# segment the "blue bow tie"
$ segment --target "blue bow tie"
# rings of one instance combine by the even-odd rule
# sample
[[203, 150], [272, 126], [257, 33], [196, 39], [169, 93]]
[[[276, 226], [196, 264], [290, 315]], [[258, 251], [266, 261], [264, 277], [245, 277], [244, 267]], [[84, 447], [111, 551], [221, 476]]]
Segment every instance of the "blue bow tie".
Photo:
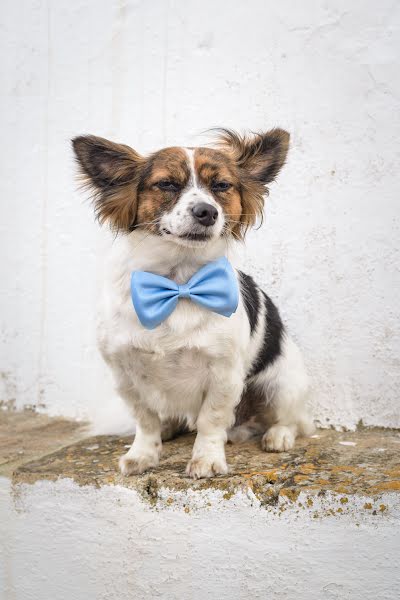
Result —
[[232, 267], [224, 256], [205, 265], [184, 285], [179, 285], [167, 278], [156, 274], [142, 271], [136, 271], [132, 273], [131, 282], [131, 294], [134, 307], [141, 324], [148, 329], [153, 329], [162, 323], [176, 308], [179, 298], [186, 298], [191, 300], [195, 303], [212, 311], [227, 317], [231, 316], [237, 309], [239, 296], [237, 280]]

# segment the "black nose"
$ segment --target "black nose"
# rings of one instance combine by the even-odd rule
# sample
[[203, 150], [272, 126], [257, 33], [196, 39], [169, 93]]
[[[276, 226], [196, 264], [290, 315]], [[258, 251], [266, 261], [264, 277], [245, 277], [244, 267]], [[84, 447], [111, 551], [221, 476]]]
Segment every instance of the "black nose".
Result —
[[194, 217], [200, 224], [208, 227], [214, 225], [217, 219], [218, 215], [218, 211], [215, 207], [210, 204], [202, 202], [197, 204], [192, 208], [192, 212]]

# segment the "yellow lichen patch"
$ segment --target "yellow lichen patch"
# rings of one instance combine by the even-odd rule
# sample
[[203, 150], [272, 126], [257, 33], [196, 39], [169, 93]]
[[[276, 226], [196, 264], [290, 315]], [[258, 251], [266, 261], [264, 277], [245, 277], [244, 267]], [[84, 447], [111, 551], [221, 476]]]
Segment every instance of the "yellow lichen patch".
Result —
[[361, 467], [345, 465], [338, 465], [336, 466], [332, 466], [331, 469], [332, 473], [348, 472], [356, 475], [360, 475], [365, 472], [365, 469]]
[[306, 452], [305, 456], [310, 459], [318, 458], [319, 454], [320, 454], [320, 450], [317, 445], [313, 446], [309, 446]]
[[302, 491], [306, 490], [306, 491], [310, 490], [311, 491], [321, 491], [321, 486], [316, 484], [311, 484], [302, 488]]
[[392, 477], [399, 477], [400, 479], [400, 468], [396, 468], [394, 469], [386, 470], [385, 469], [384, 474], [389, 476]]
[[297, 499], [300, 493], [300, 491], [288, 488], [282, 488], [280, 492], [280, 496], [283, 496], [287, 498], [292, 502], [296, 502]]
[[370, 503], [365, 503], [364, 505], [364, 509], [371, 510], [372, 508], [372, 504]]
[[374, 485], [372, 489], [375, 491], [400, 491], [400, 481], [386, 481], [388, 482], [384, 482]]
[[260, 486], [254, 490], [254, 493], [257, 498], [263, 505], [270, 504], [275, 504], [277, 499], [277, 495], [276, 491], [272, 488], [269, 488], [265, 489], [261, 486]]
[[347, 497], [344, 497], [340, 499], [341, 504], [347, 504], [349, 501]]
[[232, 493], [234, 492], [226, 492], [223, 494], [223, 498], [226, 500], [230, 500], [234, 494]]
[[384, 512], [387, 510], [387, 506], [383, 504], [380, 504], [379, 509], [379, 511], [383, 513]]
[[240, 476], [241, 475], [247, 479], [250, 479], [255, 476], [263, 476], [266, 478], [267, 482], [274, 483], [278, 480], [278, 475], [277, 470], [271, 470], [267, 471], [257, 471], [249, 473], [240, 473]]
[[350, 478], [346, 477], [347, 478], [340, 478], [339, 480], [342, 485], [352, 485], [352, 484], [354, 480]]
[[300, 466], [300, 473], [305, 474], [307, 474], [314, 473], [316, 469], [315, 465], [311, 464], [312, 463], [308, 463]]
[[349, 487], [346, 485], [337, 485], [336, 487], [335, 485], [334, 491], [338, 493], [349, 493]]
[[310, 498], [308, 498], [306, 502], [309, 507], [313, 506], [313, 504], [314, 504], [312, 499]]
[[299, 474], [294, 476], [294, 482], [297, 483], [301, 483], [307, 481], [310, 479], [308, 475], [301, 475]]

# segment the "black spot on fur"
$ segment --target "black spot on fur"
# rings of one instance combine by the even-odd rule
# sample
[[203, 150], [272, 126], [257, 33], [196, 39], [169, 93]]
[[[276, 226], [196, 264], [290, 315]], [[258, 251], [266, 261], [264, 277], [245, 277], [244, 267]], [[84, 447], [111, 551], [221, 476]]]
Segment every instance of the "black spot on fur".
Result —
[[284, 329], [278, 310], [270, 298], [263, 292], [264, 302], [266, 310], [264, 338], [262, 346], [249, 374], [248, 373], [248, 378], [258, 374], [259, 373], [274, 362], [281, 352], [281, 345]]
[[240, 401], [235, 410], [235, 427], [240, 425], [248, 421], [253, 417], [266, 411], [266, 397], [264, 392], [260, 386], [255, 386], [250, 383], [245, 389], [243, 393]]
[[251, 336], [258, 324], [258, 315], [260, 308], [260, 301], [257, 287], [252, 277], [240, 271], [239, 270], [240, 286], [243, 299], [250, 326]]

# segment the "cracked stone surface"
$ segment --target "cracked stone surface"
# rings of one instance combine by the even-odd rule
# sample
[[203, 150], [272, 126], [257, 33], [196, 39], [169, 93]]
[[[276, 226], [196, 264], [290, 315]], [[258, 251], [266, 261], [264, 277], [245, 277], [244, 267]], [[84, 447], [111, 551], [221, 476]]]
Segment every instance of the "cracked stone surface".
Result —
[[[80, 485], [100, 486], [117, 484], [137, 491], [149, 501], [156, 501], [162, 488], [178, 491], [199, 490], [221, 490], [226, 500], [239, 491], [252, 491], [262, 504], [276, 504], [281, 498], [294, 503], [302, 492], [310, 498], [331, 492], [347, 496], [356, 495], [376, 499], [387, 493], [400, 494], [400, 432], [392, 430], [369, 429], [351, 433], [320, 429], [315, 436], [298, 440], [294, 450], [282, 453], [264, 453], [258, 439], [239, 444], [227, 445], [227, 458], [230, 469], [229, 475], [195, 481], [185, 477], [185, 467], [190, 455], [195, 435], [186, 435], [164, 444], [162, 457], [158, 468], [138, 476], [122, 477], [118, 471], [118, 458], [125, 453], [131, 442], [131, 437], [103, 436], [85, 437], [85, 427], [68, 421], [33, 416], [22, 418], [17, 412], [9, 415], [1, 428], [0, 460], [4, 474], [10, 473], [14, 464], [12, 478], [14, 483], [33, 483], [39, 480], [55, 480], [68, 477]], [[16, 432], [13, 448], [7, 450], [7, 442], [14, 438], [11, 428]], [[24, 455], [20, 456], [18, 449], [20, 443], [25, 445]], [[379, 510], [384, 511], [386, 506], [378, 504]], [[377, 509], [367, 503], [365, 509]]]

